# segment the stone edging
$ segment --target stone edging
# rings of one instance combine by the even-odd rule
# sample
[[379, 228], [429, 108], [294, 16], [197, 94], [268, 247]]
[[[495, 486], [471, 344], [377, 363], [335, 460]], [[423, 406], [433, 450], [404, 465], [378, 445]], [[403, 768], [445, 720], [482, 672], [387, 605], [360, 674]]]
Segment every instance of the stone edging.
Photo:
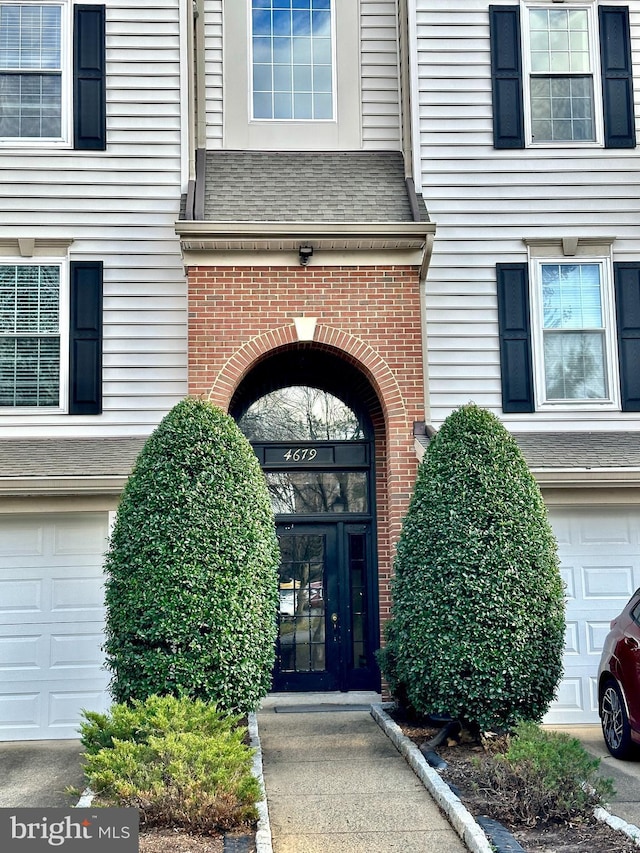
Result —
[[[373, 704], [370, 709], [373, 717], [404, 757], [448, 818], [455, 829], [472, 853], [491, 853], [495, 849], [489, 842], [484, 832], [458, 798], [441, 778], [437, 771], [430, 767], [416, 745], [402, 733], [401, 729], [386, 713], [382, 704]], [[599, 821], [607, 824], [613, 829], [623, 833], [640, 847], [640, 830], [636, 825], [630, 824], [601, 807], [596, 807], [593, 816]]]
[[410, 739], [403, 734], [401, 728], [387, 715], [382, 704], [371, 704], [371, 715], [403, 756], [446, 816], [454, 829], [472, 853], [493, 853], [494, 849], [484, 833], [471, 814], [436, 771], [429, 766], [418, 748]]
[[248, 715], [248, 727], [251, 747], [255, 750], [253, 761], [253, 774], [257, 778], [262, 794], [262, 798], [256, 805], [259, 817], [256, 833], [256, 853], [273, 853], [272, 840], [264, 780], [263, 776], [261, 743], [260, 742], [256, 714], [253, 712]]
[[640, 829], [636, 826], [627, 822], [611, 813], [602, 807], [597, 807], [594, 811], [594, 815], [597, 820], [605, 823], [612, 828], [625, 834], [640, 847]]

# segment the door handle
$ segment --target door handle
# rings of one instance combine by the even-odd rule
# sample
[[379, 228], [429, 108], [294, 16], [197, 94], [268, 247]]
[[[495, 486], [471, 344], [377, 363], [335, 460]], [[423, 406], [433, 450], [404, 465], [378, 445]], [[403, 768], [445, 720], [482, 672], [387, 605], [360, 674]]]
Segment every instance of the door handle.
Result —
[[640, 645], [636, 639], [632, 637], [626, 636], [624, 640], [625, 645], [634, 650], [640, 649]]
[[335, 611], [331, 616], [331, 620], [333, 627], [333, 638], [336, 642], [338, 638], [338, 627], [339, 619], [338, 615]]

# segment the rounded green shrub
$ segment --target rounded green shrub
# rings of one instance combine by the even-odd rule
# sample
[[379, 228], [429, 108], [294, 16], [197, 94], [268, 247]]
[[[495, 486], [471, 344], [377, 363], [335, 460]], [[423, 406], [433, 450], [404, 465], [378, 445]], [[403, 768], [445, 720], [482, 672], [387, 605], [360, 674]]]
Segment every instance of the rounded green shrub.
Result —
[[470, 404], [450, 414], [431, 443], [419, 467], [414, 493], [403, 526], [396, 555], [391, 619], [387, 629], [387, 643], [379, 658], [384, 673], [397, 698], [421, 715], [448, 715], [485, 730], [510, 728], [521, 720], [540, 720], [552, 700], [561, 675], [564, 640], [564, 588], [559, 572], [557, 548], [540, 492], [514, 439], [492, 413]]
[[186, 398], [169, 413], [146, 442], [124, 489], [106, 560], [106, 662], [112, 673], [111, 691], [116, 702], [145, 699], [152, 694], [184, 695], [214, 703], [224, 711], [244, 713], [254, 709], [270, 687], [276, 635], [278, 550], [273, 514], [265, 480], [252, 448], [229, 416], [207, 402]]

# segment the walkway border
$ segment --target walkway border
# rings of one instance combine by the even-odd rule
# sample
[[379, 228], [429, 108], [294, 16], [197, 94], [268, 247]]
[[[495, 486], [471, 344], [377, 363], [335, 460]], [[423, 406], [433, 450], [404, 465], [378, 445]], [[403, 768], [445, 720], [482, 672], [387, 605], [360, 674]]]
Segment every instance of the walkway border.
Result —
[[255, 750], [252, 771], [258, 782], [261, 790], [262, 798], [256, 805], [258, 812], [258, 823], [255, 837], [256, 843], [256, 853], [273, 853], [272, 840], [265, 785], [264, 786], [262, 752], [258, 728], [256, 712], [248, 714], [248, 728], [251, 747]]
[[384, 704], [371, 704], [371, 715], [406, 760], [437, 804], [445, 814], [454, 829], [472, 853], [493, 853], [494, 849], [483, 831], [461, 801], [435, 770], [429, 766], [418, 748], [402, 731], [386, 712]]

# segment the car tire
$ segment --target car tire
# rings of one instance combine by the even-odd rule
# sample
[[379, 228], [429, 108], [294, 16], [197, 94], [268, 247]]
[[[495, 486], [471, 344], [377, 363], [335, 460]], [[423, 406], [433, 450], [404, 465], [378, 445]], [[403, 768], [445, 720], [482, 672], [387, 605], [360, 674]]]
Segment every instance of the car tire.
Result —
[[604, 740], [608, 750], [616, 758], [621, 759], [630, 758], [634, 751], [634, 745], [631, 738], [631, 730], [624, 700], [620, 688], [615, 680], [610, 679], [604, 684], [600, 699], [600, 715]]

